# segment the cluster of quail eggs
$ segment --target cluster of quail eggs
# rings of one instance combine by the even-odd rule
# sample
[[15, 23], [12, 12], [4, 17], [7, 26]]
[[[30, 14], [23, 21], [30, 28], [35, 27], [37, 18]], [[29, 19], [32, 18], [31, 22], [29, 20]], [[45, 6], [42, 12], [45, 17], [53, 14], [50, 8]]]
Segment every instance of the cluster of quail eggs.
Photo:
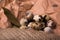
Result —
[[52, 32], [53, 28], [54, 30], [56, 26], [56, 22], [53, 20], [52, 19], [50, 16], [46, 15], [34, 15], [32, 12], [28, 11], [26, 13], [26, 17], [22, 18], [21, 17], [20, 24], [21, 25], [20, 29], [29, 29], [40, 30], [46, 32]]

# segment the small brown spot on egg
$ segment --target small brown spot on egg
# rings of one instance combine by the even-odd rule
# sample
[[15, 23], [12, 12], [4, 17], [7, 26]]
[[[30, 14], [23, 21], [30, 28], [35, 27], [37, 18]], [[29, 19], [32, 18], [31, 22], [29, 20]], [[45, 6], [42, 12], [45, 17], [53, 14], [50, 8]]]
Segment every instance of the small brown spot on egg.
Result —
[[58, 7], [58, 5], [56, 4], [51, 5], [54, 7]]

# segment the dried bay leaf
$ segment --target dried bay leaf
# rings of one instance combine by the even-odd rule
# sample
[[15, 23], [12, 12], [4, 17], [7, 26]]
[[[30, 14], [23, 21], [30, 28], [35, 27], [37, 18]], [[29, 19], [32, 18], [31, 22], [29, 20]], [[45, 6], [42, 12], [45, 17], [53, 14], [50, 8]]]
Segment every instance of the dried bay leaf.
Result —
[[20, 27], [20, 24], [17, 18], [13, 15], [11, 11], [6, 8], [2, 7], [4, 11], [4, 13], [7, 17], [10, 22], [14, 25], [18, 27]]

